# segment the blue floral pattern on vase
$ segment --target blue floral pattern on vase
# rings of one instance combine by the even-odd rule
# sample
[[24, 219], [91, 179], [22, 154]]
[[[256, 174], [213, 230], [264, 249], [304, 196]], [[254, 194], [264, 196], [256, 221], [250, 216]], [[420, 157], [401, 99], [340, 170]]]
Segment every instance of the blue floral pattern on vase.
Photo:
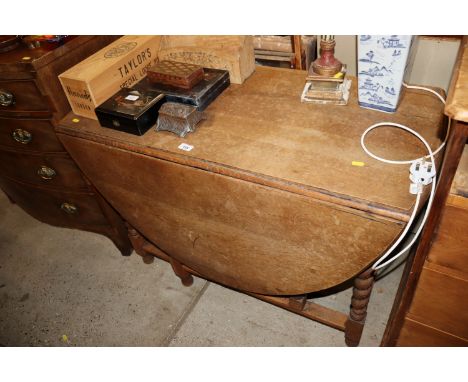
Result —
[[375, 109], [387, 112], [395, 112], [399, 101], [403, 77], [404, 76], [412, 41], [412, 36], [404, 35], [360, 35], [358, 41], [358, 93], [359, 105], [363, 107]]

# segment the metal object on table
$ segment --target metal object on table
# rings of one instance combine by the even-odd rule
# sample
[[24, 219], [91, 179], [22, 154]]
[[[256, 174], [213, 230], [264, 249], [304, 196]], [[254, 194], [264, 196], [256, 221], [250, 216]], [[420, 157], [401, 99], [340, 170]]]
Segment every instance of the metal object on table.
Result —
[[202, 120], [206, 118], [204, 113], [197, 110], [195, 106], [188, 105], [172, 102], [167, 102], [160, 107], [156, 130], [159, 131], [169, 131], [183, 137], [189, 132], [194, 132], [198, 123]]

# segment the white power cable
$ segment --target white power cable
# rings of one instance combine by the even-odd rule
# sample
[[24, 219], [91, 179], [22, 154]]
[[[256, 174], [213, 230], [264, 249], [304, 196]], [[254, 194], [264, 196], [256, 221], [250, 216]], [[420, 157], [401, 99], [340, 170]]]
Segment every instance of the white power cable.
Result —
[[446, 101], [440, 94], [433, 90], [429, 88], [418, 86], [413, 85], [409, 85], [404, 82], [402, 83], [406, 88], [413, 89], [422, 90], [430, 92], [435, 95], [440, 99], [443, 104], [446, 104]]
[[[418, 158], [410, 160], [389, 160], [378, 156], [374, 154], [365, 146], [364, 141], [365, 136], [372, 130], [378, 127], [387, 126], [391, 126], [395, 127], [400, 128], [409, 132], [414, 135], [420, 140], [430, 149], [430, 147], [425, 140], [420, 134], [415, 131], [404, 125], [392, 122], [381, 122], [373, 125], [366, 129], [361, 136], [361, 145], [364, 151], [370, 156], [379, 161], [390, 164], [411, 164], [416, 161], [427, 157]], [[432, 151], [429, 152], [432, 153]]]
[[404, 230], [401, 234], [397, 241], [388, 249], [384, 255], [383, 255], [373, 264], [372, 269], [377, 270], [384, 267], [388, 264], [392, 262], [402, 255], [406, 249], [401, 251], [386, 262], [381, 264], [392, 252], [401, 242], [404, 238], [408, 232], [411, 227], [416, 215], [419, 205], [421, 197], [420, 191], [417, 195], [415, 205], [411, 216]]
[[[386, 266], [397, 259], [407, 251], [414, 244], [422, 230], [429, 214], [430, 208], [431, 208], [435, 192], [436, 178], [434, 177], [432, 184], [431, 193], [426, 210], [424, 217], [418, 229], [410, 243], [398, 253], [384, 263], [382, 265], [381, 263], [388, 255], [386, 254], [379, 259], [372, 267], [375, 271]], [[421, 194], [417, 194], [417, 203], [419, 203], [418, 199], [419, 199]], [[415, 207], [413, 212], [417, 210], [417, 206], [415, 203]], [[403, 233], [400, 237], [404, 237]], [[408, 227], [410, 224], [408, 221]]]
[[[421, 186], [418, 192], [414, 208], [411, 216], [404, 230], [398, 239], [372, 267], [375, 271], [387, 265], [395, 260], [403, 254], [408, 249], [413, 245], [420, 233], [427, 219], [431, 207], [435, 192], [436, 175], [433, 176], [431, 192], [425, 214], [418, 230], [409, 245], [408, 245], [402, 250], [385, 263], [381, 264], [401, 242], [404, 238], [409, 230], [416, 216], [419, 205], [422, 192], [422, 188]], [[408, 131], [422, 141], [429, 153], [432, 167], [435, 169], [435, 161], [433, 152], [426, 140], [418, 133], [404, 125], [388, 122], [383, 122], [371, 126], [364, 132], [361, 138], [361, 144], [363, 148], [369, 155], [378, 160], [387, 163], [395, 164], [396, 161], [387, 160], [379, 157], [369, 151], [364, 144], [364, 139], [367, 133], [373, 129], [382, 126], [393, 126]]]
[[[404, 82], [402, 82], [403, 86], [410, 89], [414, 89], [426, 91], [431, 93], [437, 96], [445, 106], [446, 100], [437, 92], [432, 89], [424, 87], [412, 85], [409, 85]], [[445, 146], [450, 131], [451, 125], [451, 120], [449, 117], [446, 134], [444, 140], [441, 144], [433, 153], [434, 156], [438, 154]], [[428, 156], [424, 157], [427, 158]]]
[[[384, 267], [394, 261], [408, 250], [414, 244], [423, 228], [429, 214], [435, 194], [435, 188], [437, 179], [435, 169], [436, 169], [434, 156], [444, 147], [448, 137], [450, 125], [450, 121], [447, 129], [447, 133], [443, 143], [433, 152], [428, 143], [419, 133], [404, 125], [391, 122], [382, 122], [374, 124], [365, 130], [361, 137], [361, 145], [363, 149], [368, 155], [377, 160], [385, 163], [394, 164], [412, 164], [417, 161], [423, 160], [430, 157], [431, 165], [434, 170], [434, 174], [432, 180], [432, 186], [425, 214], [420, 225], [411, 242], [407, 245], [401, 251], [394, 255], [388, 260], [384, 262], [392, 252], [402, 241], [408, 232], [416, 216], [417, 211], [419, 207], [421, 196], [423, 190], [421, 182], [417, 184], [418, 188], [415, 205], [409, 220], [400, 236], [386, 252], [376, 261], [372, 267], [373, 271]], [[372, 153], [366, 146], [364, 142], [367, 134], [374, 129], [383, 126], [390, 126], [402, 129], [416, 136], [425, 146], [429, 154], [428, 156], [411, 160], [400, 161], [396, 160], [389, 160], [378, 156]], [[402, 83], [405, 87], [428, 91], [438, 96], [441, 101], [445, 104], [445, 100], [436, 92], [431, 89], [417, 86], [412, 86]], [[416, 179], [417, 183], [420, 181]]]

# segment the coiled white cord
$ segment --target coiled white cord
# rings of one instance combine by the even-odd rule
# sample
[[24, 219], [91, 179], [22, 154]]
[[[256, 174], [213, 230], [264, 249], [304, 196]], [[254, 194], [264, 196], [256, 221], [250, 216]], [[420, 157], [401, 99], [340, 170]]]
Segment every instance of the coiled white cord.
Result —
[[440, 94], [433, 90], [429, 88], [418, 86], [413, 85], [409, 85], [404, 82], [401, 84], [407, 88], [411, 89], [415, 89], [427, 91], [435, 95], [440, 99], [443, 104], [447, 104], [445, 100]]
[[[361, 146], [366, 153], [373, 158], [382, 162], [392, 164], [411, 164], [416, 161], [430, 157], [432, 168], [436, 169], [434, 156], [444, 147], [449, 134], [450, 120], [449, 121], [446, 136], [443, 143], [433, 152], [428, 143], [419, 133], [404, 125], [392, 122], [382, 122], [374, 124], [365, 130], [361, 137]], [[391, 160], [380, 157], [372, 153], [365, 145], [365, 137], [371, 130], [384, 126], [391, 126], [405, 130], [417, 137], [425, 146], [429, 154], [422, 158], [418, 158], [411, 160]], [[414, 244], [423, 228], [429, 214], [435, 194], [435, 189], [437, 178], [436, 173], [432, 180], [432, 185], [427, 207], [421, 223], [411, 242], [396, 254], [386, 261], [385, 260], [390, 256], [392, 252], [401, 242], [405, 237], [412, 225], [417, 213], [419, 207], [422, 191], [422, 186], [417, 193], [415, 205], [409, 220], [404, 230], [400, 236], [388, 250], [373, 264], [372, 269], [377, 270], [382, 268], [394, 261], [402, 255]], [[440, 94], [431, 89], [417, 86], [412, 86], [402, 83], [405, 87], [413, 89], [425, 90], [435, 94], [445, 105], [445, 101]]]
[[[437, 96], [441, 102], [445, 105], [446, 104], [446, 100], [438, 93], [432, 89], [419, 86], [411, 85], [409, 85], [404, 82], [401, 84], [407, 88], [421, 90], [429, 92]], [[444, 140], [441, 144], [433, 153], [434, 157], [436, 155], [444, 148], [448, 138], [451, 126], [451, 120], [449, 117], [446, 134], [444, 138]], [[409, 161], [405, 163], [412, 163]], [[427, 158], [428, 156], [424, 157]]]

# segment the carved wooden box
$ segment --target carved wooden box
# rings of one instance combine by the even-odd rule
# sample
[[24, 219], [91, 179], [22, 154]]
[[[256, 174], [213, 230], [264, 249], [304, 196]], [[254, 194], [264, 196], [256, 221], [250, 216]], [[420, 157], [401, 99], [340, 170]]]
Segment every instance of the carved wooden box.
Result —
[[147, 76], [150, 82], [158, 84], [159, 83], [173, 86], [185, 89], [190, 89], [204, 78], [204, 73], [203, 68], [197, 65], [190, 64], [179, 62], [165, 60], [160, 62], [148, 69]]

